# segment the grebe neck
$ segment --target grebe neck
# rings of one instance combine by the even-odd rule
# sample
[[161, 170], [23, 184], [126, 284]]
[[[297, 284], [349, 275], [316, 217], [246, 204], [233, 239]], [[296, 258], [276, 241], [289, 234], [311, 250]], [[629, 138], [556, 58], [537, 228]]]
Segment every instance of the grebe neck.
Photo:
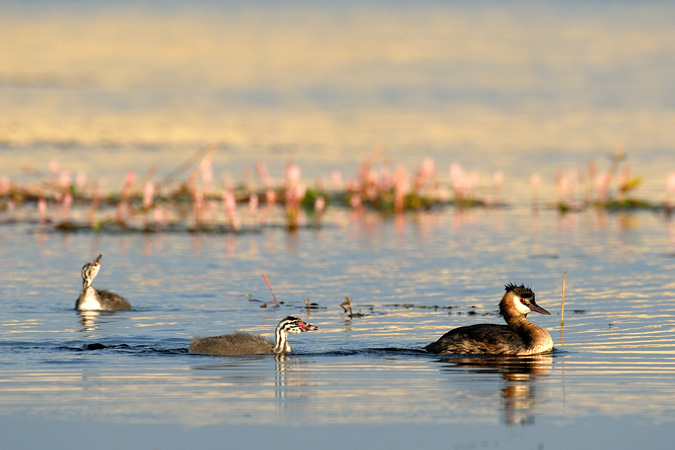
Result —
[[281, 326], [277, 326], [275, 333], [275, 345], [273, 350], [275, 354], [290, 353], [291, 349], [290, 343], [288, 342], [286, 330]]
[[100, 298], [96, 290], [91, 285], [87, 285], [89, 286], [84, 287], [80, 296], [80, 300], [78, 304], [78, 309], [83, 310], [101, 310], [101, 305]]
[[527, 320], [526, 316], [521, 314], [505, 314], [504, 318], [508, 325], [522, 340], [527, 349], [523, 354], [532, 354], [550, 350], [553, 346], [553, 342], [548, 332], [541, 327]]

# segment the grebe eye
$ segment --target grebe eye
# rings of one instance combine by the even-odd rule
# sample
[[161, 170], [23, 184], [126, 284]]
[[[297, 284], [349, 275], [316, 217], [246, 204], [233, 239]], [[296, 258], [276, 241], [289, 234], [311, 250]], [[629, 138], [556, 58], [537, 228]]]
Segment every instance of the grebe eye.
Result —
[[526, 305], [527, 305], [526, 300], [522, 298], [520, 300], [521, 304]]

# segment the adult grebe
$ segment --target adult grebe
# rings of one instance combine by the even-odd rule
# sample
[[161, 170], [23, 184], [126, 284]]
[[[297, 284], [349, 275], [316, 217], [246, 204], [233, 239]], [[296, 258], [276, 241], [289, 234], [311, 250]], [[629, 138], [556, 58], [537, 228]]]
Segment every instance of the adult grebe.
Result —
[[208, 337], [195, 337], [189, 347], [189, 353], [197, 353], [229, 356], [255, 354], [281, 354], [290, 353], [292, 349], [287, 339], [289, 333], [298, 333], [317, 330], [317, 327], [293, 316], [288, 316], [277, 324], [275, 335], [275, 343], [261, 336], [239, 331], [233, 334]]
[[75, 308], [82, 311], [103, 311], [130, 310], [132, 305], [124, 298], [114, 293], [107, 290], [100, 290], [96, 289], [92, 286], [92, 282], [99, 272], [102, 255], [101, 254], [91, 262], [85, 264], [82, 268], [81, 274], [83, 282], [82, 290], [76, 302]]
[[479, 324], [456, 328], [446, 333], [437, 341], [426, 346], [426, 350], [431, 353], [442, 354], [482, 354], [505, 355], [531, 355], [550, 351], [553, 347], [553, 342], [548, 332], [542, 328], [526, 320], [527, 313], [534, 311], [546, 315], [551, 314], [536, 304], [534, 292], [523, 285], [517, 286], [510, 283], [505, 286], [506, 292], [499, 305], [500, 311], [508, 325], [486, 324]]

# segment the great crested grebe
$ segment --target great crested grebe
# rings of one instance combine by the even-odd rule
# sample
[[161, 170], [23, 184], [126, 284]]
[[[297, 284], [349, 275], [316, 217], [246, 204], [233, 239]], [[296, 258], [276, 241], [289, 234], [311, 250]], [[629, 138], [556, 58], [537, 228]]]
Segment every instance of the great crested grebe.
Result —
[[261, 336], [239, 331], [233, 334], [208, 337], [195, 337], [189, 347], [189, 353], [197, 353], [227, 356], [257, 354], [281, 354], [290, 353], [292, 349], [287, 339], [289, 333], [297, 334], [302, 332], [318, 330], [318, 327], [292, 316], [288, 316], [277, 324], [275, 335], [275, 343]]
[[505, 286], [506, 291], [499, 305], [500, 313], [508, 325], [486, 324], [479, 324], [456, 328], [446, 333], [437, 341], [426, 346], [426, 350], [431, 353], [442, 354], [481, 354], [504, 355], [531, 355], [550, 351], [553, 347], [553, 342], [548, 332], [542, 328], [530, 322], [526, 318], [527, 314], [533, 311], [546, 315], [551, 314], [536, 304], [534, 292], [523, 285], [517, 286], [510, 283]]
[[114, 293], [107, 290], [100, 290], [96, 289], [92, 286], [92, 282], [99, 272], [102, 255], [101, 254], [91, 262], [85, 264], [82, 268], [81, 274], [83, 282], [82, 290], [76, 302], [75, 309], [82, 311], [107, 311], [130, 310], [132, 305], [124, 298]]

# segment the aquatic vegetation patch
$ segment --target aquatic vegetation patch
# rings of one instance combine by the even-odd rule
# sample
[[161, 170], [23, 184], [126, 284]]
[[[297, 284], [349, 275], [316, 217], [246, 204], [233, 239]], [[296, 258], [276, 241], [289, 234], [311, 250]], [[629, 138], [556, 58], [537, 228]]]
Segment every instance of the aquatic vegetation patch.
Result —
[[[88, 181], [84, 174], [73, 177], [69, 170], [59, 170], [57, 162], [52, 162], [47, 173], [34, 169], [26, 169], [38, 181], [25, 185], [16, 185], [5, 177], [0, 177], [0, 224], [9, 225], [23, 223], [39, 225], [40, 231], [68, 233], [81, 232], [112, 233], [187, 233], [244, 234], [279, 228], [292, 232], [304, 229], [318, 229], [332, 225], [324, 223], [327, 208], [344, 208], [358, 215], [369, 209], [389, 216], [448, 208], [501, 208], [509, 206], [501, 194], [505, 176], [500, 170], [487, 178], [454, 162], [444, 176], [432, 158], [425, 158], [419, 167], [411, 171], [400, 164], [394, 167], [386, 160], [365, 159], [354, 177], [347, 178], [339, 171], [333, 171], [330, 181], [322, 180], [311, 186], [303, 181], [299, 165], [289, 161], [281, 179], [273, 179], [263, 161], [255, 166], [256, 181], [247, 176], [237, 183], [228, 175], [216, 183], [212, 161], [217, 147], [212, 146], [198, 152], [163, 178], [156, 179], [156, 170], [152, 169], [139, 178], [134, 170], [129, 170], [119, 191], [107, 192], [100, 182]], [[635, 194], [643, 179], [631, 175], [623, 152], [619, 151], [612, 156], [607, 170], [600, 170], [591, 160], [583, 170], [558, 170], [556, 174], [557, 199], [543, 203], [539, 196], [541, 177], [535, 173], [531, 177], [532, 207], [554, 209], [564, 214], [593, 208], [614, 211], [652, 210], [670, 215], [675, 207], [675, 170], [666, 179], [666, 201], [661, 204], [638, 198]]]

